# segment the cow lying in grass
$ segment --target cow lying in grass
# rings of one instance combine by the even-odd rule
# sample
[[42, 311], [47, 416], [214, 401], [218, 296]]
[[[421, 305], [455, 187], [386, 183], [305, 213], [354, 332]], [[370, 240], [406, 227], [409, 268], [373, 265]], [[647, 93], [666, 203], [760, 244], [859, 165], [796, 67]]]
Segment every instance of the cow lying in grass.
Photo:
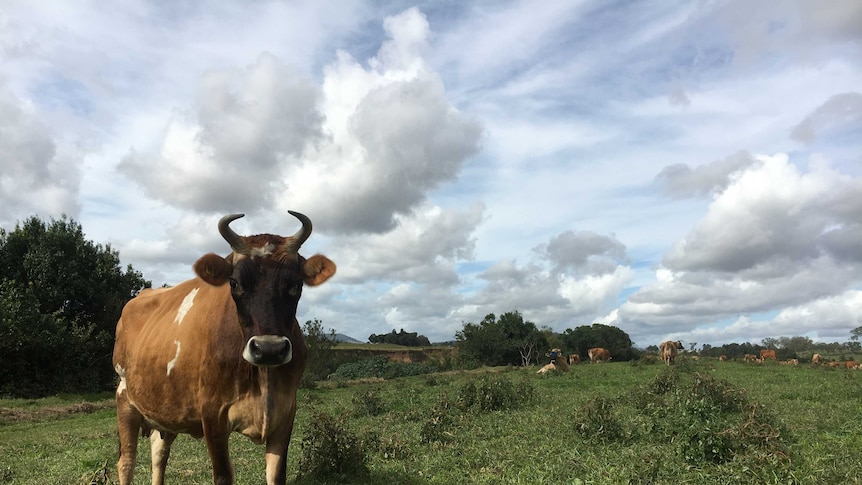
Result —
[[562, 353], [561, 349], [555, 348], [545, 355], [550, 358], [551, 362], [537, 371], [538, 374], [544, 374], [550, 371], [559, 370], [563, 372], [569, 372], [569, 366], [565, 358]]

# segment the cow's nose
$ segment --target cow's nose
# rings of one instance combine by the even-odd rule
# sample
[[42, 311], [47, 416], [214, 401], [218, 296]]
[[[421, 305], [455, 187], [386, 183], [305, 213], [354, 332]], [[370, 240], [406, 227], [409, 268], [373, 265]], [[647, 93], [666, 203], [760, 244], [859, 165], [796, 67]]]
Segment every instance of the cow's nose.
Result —
[[292, 358], [292, 346], [289, 339], [283, 336], [267, 335], [262, 336], [255, 336], [249, 339], [243, 353], [243, 358], [251, 364], [259, 366], [278, 366], [288, 363]]

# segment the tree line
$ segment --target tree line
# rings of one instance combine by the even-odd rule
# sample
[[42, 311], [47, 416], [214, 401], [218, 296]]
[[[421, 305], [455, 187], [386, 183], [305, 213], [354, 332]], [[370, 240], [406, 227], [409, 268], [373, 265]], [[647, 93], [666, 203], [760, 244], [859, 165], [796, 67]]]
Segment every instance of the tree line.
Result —
[[633, 348], [631, 340], [627, 333], [616, 327], [597, 323], [580, 326], [557, 333], [547, 327], [538, 328], [534, 322], [525, 320], [519, 311], [509, 311], [498, 316], [488, 313], [480, 323], [465, 322], [462, 330], [456, 333], [456, 341], [459, 357], [465, 364], [497, 366], [502, 365], [529, 365], [547, 362], [546, 352], [551, 348], [560, 348], [565, 354], [578, 354], [582, 360], [587, 360], [588, 348], [601, 347], [609, 350], [613, 361], [627, 361], [639, 357], [639, 352]]
[[[65, 217], [47, 223], [34, 216], [19, 224], [10, 233], [0, 227], [0, 396], [31, 397], [66, 392], [86, 392], [112, 389], [117, 382], [111, 365], [115, 328], [124, 304], [152, 283], [130, 265], [121, 268], [119, 253], [111, 248], [86, 240], [80, 224]], [[626, 361], [639, 358], [643, 351], [634, 348], [628, 334], [616, 327], [597, 323], [569, 328], [559, 333], [524, 319], [518, 310], [498, 315], [488, 314], [479, 323], [465, 322], [456, 337], [458, 361], [452, 364], [461, 367], [546, 364], [548, 349], [557, 348], [586, 360], [588, 348], [601, 347], [609, 349], [613, 361]], [[851, 331], [851, 342], [829, 344], [815, 343], [806, 337], [764, 339], [763, 345], [733, 343], [715, 347], [703, 345], [700, 355], [736, 358], [748, 353], [755, 354], [762, 348], [776, 348], [780, 359], [796, 357], [796, 353], [814, 350], [828, 353], [859, 352], [862, 326]], [[334, 331], [325, 334], [321, 321], [307, 321], [303, 328], [309, 348], [308, 378], [320, 380], [330, 374], [338, 363], [332, 359], [332, 349], [336, 344]], [[393, 331], [389, 333], [369, 336], [369, 341], [410, 346], [430, 346], [428, 338], [415, 332]], [[645, 349], [656, 353], [656, 345]]]
[[424, 346], [430, 346], [431, 344], [428, 338], [424, 335], [420, 335], [416, 332], [405, 332], [402, 328], [397, 334], [394, 329], [390, 333], [384, 334], [371, 334], [368, 338], [369, 343], [380, 343], [391, 344], [415, 347]]

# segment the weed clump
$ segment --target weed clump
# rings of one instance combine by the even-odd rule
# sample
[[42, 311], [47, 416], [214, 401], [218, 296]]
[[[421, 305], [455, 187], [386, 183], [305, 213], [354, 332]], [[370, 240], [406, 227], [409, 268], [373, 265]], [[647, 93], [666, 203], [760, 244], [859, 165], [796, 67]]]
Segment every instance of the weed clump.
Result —
[[614, 415], [614, 400], [603, 397], [597, 397], [589, 401], [576, 411], [574, 420], [576, 432], [589, 441], [608, 442], [624, 440], [626, 436], [623, 426]]
[[651, 383], [649, 387], [650, 392], [656, 395], [663, 395], [669, 392], [675, 388], [679, 381], [679, 374], [672, 369], [666, 369], [658, 374]]
[[342, 480], [348, 477], [364, 476], [369, 473], [366, 452], [359, 438], [348, 430], [345, 421], [344, 416], [336, 417], [323, 413], [315, 413], [309, 423], [306, 433], [301, 442], [302, 453], [299, 463], [299, 475], [320, 478], [333, 478]]
[[383, 414], [386, 410], [385, 403], [376, 390], [370, 389], [371, 390], [358, 391], [353, 394], [351, 401], [355, 415], [363, 416], [377, 416]]
[[744, 390], [736, 388], [727, 382], [699, 373], [694, 373], [690, 387], [677, 390], [675, 397], [676, 415], [681, 419], [682, 433], [680, 452], [686, 461], [693, 464], [706, 463], [722, 464], [735, 460], [741, 456], [761, 456], [786, 457], [783, 446], [781, 426], [758, 404], [749, 400]]
[[535, 398], [535, 388], [532, 383], [522, 380], [516, 382], [512, 380], [498, 375], [488, 376], [469, 381], [459, 389], [458, 398], [458, 407], [463, 410], [473, 410], [482, 412], [515, 409], [520, 408], [532, 402]]
[[450, 430], [453, 426], [454, 418], [453, 414], [454, 410], [454, 406], [448, 396], [444, 395], [429, 411], [428, 416], [424, 421], [420, 430], [420, 438], [423, 443], [445, 442], [449, 441], [454, 435]]

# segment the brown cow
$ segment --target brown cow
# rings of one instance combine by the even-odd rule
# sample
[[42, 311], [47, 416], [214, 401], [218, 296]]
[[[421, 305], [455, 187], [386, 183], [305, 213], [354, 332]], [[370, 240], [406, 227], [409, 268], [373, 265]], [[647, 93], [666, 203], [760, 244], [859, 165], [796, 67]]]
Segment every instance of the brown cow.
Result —
[[837, 368], [841, 366], [842, 364], [842, 362], [834, 361], [830, 362], [829, 361], [828, 366], [831, 368]]
[[588, 355], [590, 359], [591, 363], [609, 362], [612, 359], [608, 350], [603, 348], [592, 348], [588, 350]]
[[743, 361], [744, 362], [754, 362], [759, 359], [758, 358], [756, 355], [753, 354], [744, 354]]
[[813, 354], [811, 363], [814, 365], [818, 365], [821, 364], [822, 360], [822, 358], [821, 354], [817, 353]]
[[761, 350], [760, 351], [760, 358], [763, 362], [767, 359], [777, 360], [776, 350], [763, 349]]
[[719, 361], [721, 362], [724, 362], [728, 360], [726, 355], [722, 355], [719, 357]]
[[556, 348], [551, 350], [545, 356], [551, 358], [551, 362], [540, 369], [536, 372], [543, 374], [550, 371], [559, 370], [563, 372], [569, 372], [569, 366], [566, 361], [566, 359], [563, 355], [561, 349]]
[[580, 362], [580, 358], [579, 354], [571, 354], [568, 358], [568, 363], [571, 365], [578, 365]]
[[664, 341], [659, 345], [661, 359], [666, 362], [668, 366], [672, 364], [676, 356], [678, 350], [682, 350], [683, 346], [681, 341]]
[[856, 369], [858, 364], [854, 361], [846, 361], [844, 364], [845, 368], [848, 369]]
[[306, 259], [297, 253], [313, 228], [307, 216], [290, 211], [303, 225], [291, 238], [267, 234], [243, 237], [236, 234], [228, 225], [243, 214], [226, 215], [219, 221], [218, 230], [233, 250], [226, 258], [212, 253], [203, 256], [193, 265], [197, 277], [170, 288], [143, 291], [126, 305], [117, 326], [113, 363], [120, 380], [116, 392], [120, 455], [117, 467], [120, 485], [132, 484], [139, 434], [151, 436], [152, 484], [162, 484], [171, 445], [178, 433], [187, 433], [206, 442], [212, 464], [214, 484], [233, 484], [234, 474], [228, 451], [228, 439], [233, 430], [266, 447], [266, 484], [285, 484], [287, 453], [296, 411], [296, 391], [306, 364], [307, 350], [296, 315], [303, 284], [316, 287], [328, 280], [336, 271], [335, 263], [320, 254]]

